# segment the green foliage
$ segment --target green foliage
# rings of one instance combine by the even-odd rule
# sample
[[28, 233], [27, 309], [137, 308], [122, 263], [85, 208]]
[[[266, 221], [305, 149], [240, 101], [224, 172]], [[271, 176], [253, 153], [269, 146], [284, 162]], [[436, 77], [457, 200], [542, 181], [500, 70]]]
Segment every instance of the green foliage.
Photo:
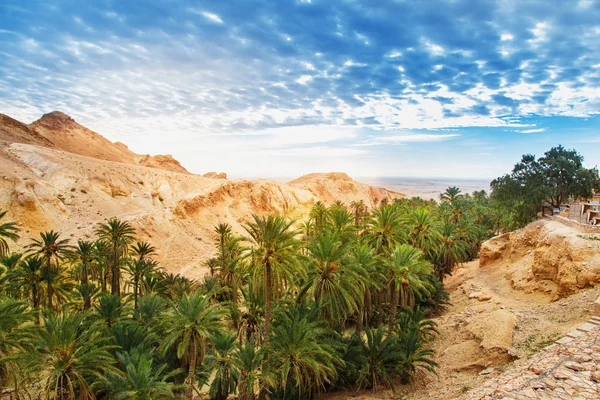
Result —
[[496, 205], [497, 223], [500, 228], [507, 230], [521, 227], [535, 219], [539, 211], [543, 211], [543, 207], [557, 208], [566, 203], [579, 198], [591, 198], [594, 191], [600, 189], [600, 181], [597, 168], [588, 169], [583, 166], [583, 157], [576, 150], [569, 150], [560, 145], [546, 152], [543, 157], [537, 158], [530, 154], [523, 155], [521, 161], [515, 165], [511, 173], [500, 177], [491, 182], [492, 199]]
[[412, 381], [420, 371], [433, 372], [436, 366], [430, 344], [438, 333], [429, 316], [442, 312], [449, 302], [442, 279], [458, 265], [476, 256], [480, 243], [494, 233], [494, 222], [490, 217], [490, 199], [483, 193], [466, 195], [449, 188], [442, 204], [416, 198], [383, 203], [370, 211], [363, 201], [349, 205], [316, 203], [305, 222], [290, 221], [278, 215], [255, 216], [244, 225], [245, 235], [238, 235], [228, 224], [219, 224], [214, 230], [215, 255], [208, 264], [212, 273], [199, 282], [162, 269], [157, 261], [159, 250], [150, 243], [137, 240], [131, 224], [114, 218], [96, 226], [96, 240], [77, 240], [73, 246], [56, 231], [45, 232], [29, 246], [25, 255], [7, 253], [0, 260], [0, 391], [16, 396], [38, 396], [60, 399], [117, 399], [192, 398], [204, 393], [212, 399], [314, 398], [323, 392], [342, 387], [378, 389]]

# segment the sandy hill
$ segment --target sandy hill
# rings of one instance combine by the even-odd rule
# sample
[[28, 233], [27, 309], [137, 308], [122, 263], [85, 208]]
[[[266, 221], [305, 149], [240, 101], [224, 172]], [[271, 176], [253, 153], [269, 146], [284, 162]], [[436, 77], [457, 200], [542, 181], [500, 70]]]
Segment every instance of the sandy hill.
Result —
[[27, 125], [8, 116], [0, 113], [0, 141], [31, 144], [49, 147], [55, 147], [53, 142]]
[[0, 141], [30, 144], [53, 148], [85, 156], [104, 160], [163, 169], [183, 173], [189, 173], [180, 163], [169, 155], [159, 155], [155, 156], [135, 154], [125, 144], [117, 142], [111, 142], [99, 134], [79, 124], [71, 117], [61, 112], [55, 111], [44, 115], [39, 119], [31, 124], [27, 125], [3, 114], [0, 114]]
[[[346, 197], [350, 194], [361, 198], [374, 199], [382, 199], [387, 197], [391, 194], [401, 197], [401, 193], [395, 193], [382, 188], [375, 187], [355, 181], [345, 173], [336, 172], [322, 174], [314, 173], [303, 176], [290, 182], [289, 185], [307, 190], [318, 196], [319, 198], [328, 202], [332, 202], [338, 199]], [[371, 205], [369, 201], [368, 205]]]
[[209, 173], [203, 176], [188, 173], [174, 160], [160, 156], [139, 158], [124, 145], [112, 143], [96, 133], [78, 124], [65, 114], [55, 112], [46, 115], [29, 126], [11, 119], [0, 126], [0, 209], [9, 209], [9, 218], [18, 222], [23, 232], [21, 246], [41, 230], [55, 229], [72, 238], [93, 237], [94, 224], [115, 216], [131, 222], [139, 232], [140, 239], [152, 241], [160, 250], [159, 259], [168, 270], [199, 278], [206, 270], [202, 263], [213, 254], [213, 227], [220, 222], [230, 223], [237, 232], [243, 232], [242, 224], [254, 213], [282, 213], [294, 218], [302, 218], [314, 203], [319, 200], [329, 204], [339, 200], [347, 204], [362, 200], [369, 206], [384, 199], [400, 198], [400, 194], [362, 184], [339, 174], [314, 174], [300, 178], [288, 184], [265, 180], [227, 180], [225, 174]]

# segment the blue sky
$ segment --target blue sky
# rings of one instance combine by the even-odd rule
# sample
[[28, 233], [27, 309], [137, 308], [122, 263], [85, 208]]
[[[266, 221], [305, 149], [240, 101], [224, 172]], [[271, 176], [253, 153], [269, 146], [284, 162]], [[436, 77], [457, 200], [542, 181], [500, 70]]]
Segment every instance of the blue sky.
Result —
[[366, 1], [282, 0], [198, 1], [166, 0], [98, 1], [2, 0], [0, 7], [0, 111], [29, 123], [47, 111], [60, 110], [110, 139], [123, 141], [138, 153], [171, 153], [193, 172], [224, 171], [236, 177], [295, 176], [310, 172], [343, 171], [357, 177], [400, 176], [492, 178], [508, 171], [523, 153], [540, 154], [558, 143], [581, 151], [589, 167], [600, 163], [600, 1], [570, 0], [437, 1], [391, 0]]

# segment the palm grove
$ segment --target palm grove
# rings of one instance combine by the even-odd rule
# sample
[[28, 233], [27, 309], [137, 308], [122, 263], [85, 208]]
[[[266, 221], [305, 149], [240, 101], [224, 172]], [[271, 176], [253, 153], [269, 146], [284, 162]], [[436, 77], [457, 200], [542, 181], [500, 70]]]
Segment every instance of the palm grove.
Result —
[[483, 192], [464, 195], [456, 188], [449, 188], [441, 197], [441, 203], [407, 198], [370, 207], [359, 201], [349, 205], [316, 203], [305, 221], [292, 222], [278, 215], [254, 216], [244, 224], [244, 235], [236, 235], [228, 224], [219, 224], [214, 231], [215, 256], [206, 262], [211, 273], [199, 282], [163, 271], [155, 259], [157, 247], [136, 239], [136, 232], [128, 222], [113, 218], [96, 226], [96, 240], [67, 241], [59, 232], [48, 231], [31, 240], [23, 253], [10, 252], [9, 243], [19, 238], [17, 225], [0, 216], [0, 397], [19, 399], [145, 399], [194, 398], [204, 392], [212, 399], [315, 398], [319, 393], [340, 389], [378, 389], [411, 382], [418, 374], [435, 373], [436, 365], [431, 345], [438, 332], [431, 317], [445, 309], [448, 299], [442, 281], [458, 264], [476, 257], [481, 243], [498, 232], [513, 227], [515, 208], [507, 207], [506, 193], [499, 201]]

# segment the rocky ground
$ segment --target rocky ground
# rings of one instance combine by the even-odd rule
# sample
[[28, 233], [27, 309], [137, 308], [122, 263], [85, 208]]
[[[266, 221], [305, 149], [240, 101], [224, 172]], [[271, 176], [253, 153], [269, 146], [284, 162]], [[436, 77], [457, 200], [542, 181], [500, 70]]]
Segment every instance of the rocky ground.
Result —
[[552, 345], [545, 348], [539, 353], [520, 365], [495, 378], [487, 380], [484, 384], [461, 397], [462, 400], [521, 399], [600, 399], [600, 317], [594, 317]]

